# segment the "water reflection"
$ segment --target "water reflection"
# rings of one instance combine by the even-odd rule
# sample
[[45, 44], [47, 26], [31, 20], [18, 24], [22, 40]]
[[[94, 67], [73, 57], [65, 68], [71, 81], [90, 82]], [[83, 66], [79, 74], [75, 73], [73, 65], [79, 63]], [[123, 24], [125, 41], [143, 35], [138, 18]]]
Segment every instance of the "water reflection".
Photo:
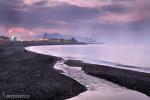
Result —
[[[50, 54], [56, 56], [62, 57], [68, 59], [68, 58], [81, 60], [86, 62], [91, 63], [98, 64], [109, 65], [113, 67], [117, 67], [122, 68], [139, 71], [150, 72], [150, 46], [146, 45], [59, 45], [55, 46], [37, 46], [35, 49], [31, 47], [27, 49], [34, 49], [34, 51], [38, 52], [43, 51], [40, 53], [46, 54]], [[128, 65], [128, 69], [126, 66], [120, 66], [123, 65]], [[134, 66], [136, 67], [131, 67]], [[119, 66], [116, 66], [117, 65]]]
[[134, 91], [131, 91], [127, 90], [129, 91], [123, 90], [110, 90], [108, 87], [108, 89], [96, 91], [88, 91], [83, 93], [76, 97], [69, 99], [67, 100], [150, 100], [150, 98], [145, 96], [145, 95], [138, 93]]
[[72, 98], [67, 100], [150, 100], [150, 98], [147, 96], [139, 92], [127, 89], [120, 86], [111, 82], [107, 81], [106, 80], [95, 77], [88, 75], [82, 71], [80, 67], [70, 67], [66, 65], [63, 62], [65, 61], [60, 61], [55, 64], [54, 68], [57, 69], [64, 71], [64, 73], [63, 74], [72, 78], [79, 82], [81, 84], [85, 85], [88, 89], [87, 91], [82, 93], [78, 96]]
[[[75, 59], [77, 58], [89, 62], [91, 61], [92, 62], [95, 60], [101, 60], [101, 59], [106, 57], [107, 58], [106, 61], [108, 60], [109, 61], [114, 60], [112, 59], [118, 60], [119, 63], [125, 63], [130, 65], [131, 60], [130, 62], [126, 57], [127, 57], [127, 54], [132, 54], [128, 57], [135, 57], [136, 61], [142, 61], [136, 63], [140, 63], [140, 66], [146, 65], [148, 64], [149, 66], [149, 62], [145, 63], [144, 62], [148, 61], [149, 55], [145, 54], [149, 52], [149, 48], [147, 51], [145, 47], [145, 49], [141, 50], [142, 48], [141, 47], [137, 47], [138, 50], [132, 51], [134, 50], [133, 47], [125, 47], [119, 48], [104, 46], [100, 47], [95, 45], [91, 46], [92, 45], [80, 46], [68, 46], [64, 45], [66, 46], [45, 46], [31, 47], [27, 48], [27, 49], [38, 53], [55, 56], [62, 57], [65, 59]], [[59, 62], [58, 61], [54, 67], [55, 68], [64, 71], [64, 73], [63, 74], [72, 78], [76, 80], [80, 83], [84, 85], [88, 88], [88, 91], [84, 92], [79, 95], [67, 100], [150, 100], [150, 98], [147, 96], [139, 92], [134, 91], [118, 86], [118, 85], [102, 79], [85, 74], [79, 67], [70, 67], [64, 64], [63, 65], [63, 61]], [[145, 58], [137, 58], [139, 57], [147, 57]], [[132, 64], [135, 65], [137, 64], [133, 62]], [[127, 51], [127, 48], [131, 48], [129, 49]], [[86, 58], [91, 58], [89, 59], [84, 59]], [[120, 61], [119, 58], [119, 57], [121, 57]], [[123, 62], [121, 61], [126, 60]], [[136, 53], [134, 54], [131, 53]]]

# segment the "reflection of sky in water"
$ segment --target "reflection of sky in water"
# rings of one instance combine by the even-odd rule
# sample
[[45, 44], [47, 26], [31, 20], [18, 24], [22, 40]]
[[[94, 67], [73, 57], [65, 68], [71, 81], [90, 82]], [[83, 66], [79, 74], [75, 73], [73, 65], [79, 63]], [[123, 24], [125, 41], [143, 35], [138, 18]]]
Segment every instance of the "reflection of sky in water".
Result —
[[[26, 48], [29, 50], [44, 54], [62, 57], [65, 57], [65, 59], [68, 59], [83, 58], [80, 60], [89, 61], [87, 62], [92, 61], [91, 62], [95, 60], [103, 60], [120, 63], [132, 65], [132, 64], [135, 65], [137, 64], [135, 62], [131, 63], [133, 61], [129, 61], [132, 59], [141, 61], [140, 66], [142, 66], [150, 63], [143, 63], [147, 61], [148, 61], [149, 56], [144, 53], [148, 53], [148, 49], [145, 48], [145, 46], [118, 46], [98, 45], [79, 45], [81, 46], [76, 45], [70, 46], [64, 45], [62, 46], [44, 46], [32, 47]], [[53, 67], [57, 69], [63, 70], [65, 75], [70, 77], [76, 80], [80, 83], [84, 85], [88, 88], [88, 91], [84, 92], [79, 95], [67, 100], [150, 100], [150, 98], [147, 96], [141, 93], [134, 91], [118, 86], [118, 85], [105, 80], [88, 75], [81, 71], [81, 68], [75, 67], [69, 67], [61, 62], [59, 62]], [[147, 57], [146, 59], [138, 58], [136, 57]], [[87, 58], [87, 57], [94, 60], [90, 60], [84, 59]], [[135, 59], [133, 58], [129, 58], [131, 57], [135, 57]], [[139, 53], [137, 54], [132, 54], [134, 53]]]
[[90, 75], [88, 75], [82, 71], [80, 67], [70, 67], [64, 64], [63, 65], [63, 61], [59, 61], [55, 64], [54, 68], [56, 69], [63, 70], [64, 73], [63, 74], [72, 78], [79, 82], [79, 83], [84, 85], [86, 86], [88, 90], [87, 91], [82, 93], [79, 95], [67, 100], [150, 100], [150, 98], [145, 95], [141, 93], [124, 88], [113, 83]]
[[[38, 46], [34, 51], [41, 52], [43, 53], [52, 55], [62, 57], [68, 59], [68, 58], [72, 59], [76, 59], [83, 60], [83, 61], [97, 64], [100, 64], [105, 63], [100, 61], [111, 62], [113, 62], [108, 64], [112, 64], [113, 63], [120, 64], [134, 66], [141, 68], [142, 68], [146, 71], [150, 71], [150, 46], [146, 45], [60, 45], [58, 46], [41, 46], [43, 47]], [[35, 49], [31, 47], [30, 47], [29, 49]]]
[[134, 91], [130, 91], [120, 90], [116, 91], [115, 89], [113, 90], [108, 89], [101, 91], [102, 90], [96, 91], [88, 91], [79, 95], [79, 96], [69, 99], [67, 100], [150, 100], [150, 98], [145, 96], [146, 95], [143, 95]]

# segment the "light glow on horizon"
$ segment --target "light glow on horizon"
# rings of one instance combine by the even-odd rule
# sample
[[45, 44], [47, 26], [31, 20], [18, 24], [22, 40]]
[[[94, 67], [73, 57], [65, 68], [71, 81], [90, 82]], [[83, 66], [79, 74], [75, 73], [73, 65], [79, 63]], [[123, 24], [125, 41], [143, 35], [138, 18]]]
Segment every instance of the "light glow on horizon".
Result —
[[9, 0], [3, 0], [0, 4], [1, 9], [0, 14], [0, 22], [1, 20], [0, 27], [1, 32], [8, 36], [12, 34], [22, 39], [24, 38], [35, 37], [39, 34], [43, 34], [44, 32], [51, 33], [61, 33], [67, 35], [69, 34], [74, 35], [86, 37], [94, 37], [102, 39], [107, 41], [109, 40], [113, 41], [118, 39], [127, 41], [132, 40], [134, 41], [134, 37], [142, 38], [137, 41], [145, 41], [145, 40], [150, 42], [147, 38], [150, 34], [149, 35], [150, 28], [147, 26], [150, 26], [150, 7], [149, 9], [150, 1], [148, 0], [91, 0], [37, 0], [26, 0], [20, 1], [16, 0], [8, 4]]

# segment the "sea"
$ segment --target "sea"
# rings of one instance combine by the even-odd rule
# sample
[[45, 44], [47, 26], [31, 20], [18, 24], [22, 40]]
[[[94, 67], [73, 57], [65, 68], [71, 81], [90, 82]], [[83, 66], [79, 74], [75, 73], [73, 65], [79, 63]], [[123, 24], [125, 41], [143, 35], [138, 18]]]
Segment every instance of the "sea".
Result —
[[80, 60], [87, 63], [102, 65], [107, 65], [111, 67], [115, 67], [125, 69], [137, 71], [141, 72], [150, 73], [150, 45], [144, 45], [130, 44], [126, 45], [120, 44], [88, 44], [86, 45], [54, 45], [40, 46], [36, 46], [26, 47], [27, 50], [46, 55], [61, 57], [63, 58], [63, 60], [56, 63], [54, 67], [56, 69], [62, 70], [63, 71], [62, 75], [63, 74], [76, 80], [80, 83], [86, 86], [88, 90], [87, 91], [82, 93], [75, 97], [68, 99], [69, 100], [150, 100], [150, 97], [146, 96], [146, 95], [139, 92], [133, 90], [127, 89], [118, 85], [103, 79], [88, 75], [82, 71], [80, 67], [76, 66], [77, 67], [70, 67], [64, 64], [64, 61], [69, 60]]

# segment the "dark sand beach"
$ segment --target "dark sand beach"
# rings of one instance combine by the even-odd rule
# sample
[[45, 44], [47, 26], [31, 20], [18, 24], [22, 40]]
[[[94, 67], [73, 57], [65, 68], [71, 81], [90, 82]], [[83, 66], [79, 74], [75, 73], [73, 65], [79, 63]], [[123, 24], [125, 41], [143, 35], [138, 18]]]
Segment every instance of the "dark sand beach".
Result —
[[[16, 42], [14, 43], [1, 43], [0, 46], [0, 94], [0, 99], [19, 98], [42, 100], [44, 99], [55, 100], [63, 100], [77, 95], [82, 92], [86, 91], [86, 87], [80, 84], [76, 81], [62, 74], [60, 74], [60, 71], [54, 69], [53, 67], [56, 62], [62, 58], [55, 57], [38, 54], [33, 52], [25, 51], [24, 47], [29, 46], [35, 46], [39, 44], [36, 41], [35, 43], [31, 42]], [[69, 60], [64, 63], [70, 66], [77, 66], [82, 67], [82, 70], [86, 72], [85, 73], [98, 77], [102, 78], [120, 85], [130, 89], [138, 91], [150, 96], [150, 74], [149, 74], [127, 70], [122, 69], [114, 68], [107, 66], [97, 65], [85, 63], [80, 61], [73, 60]], [[46, 43], [40, 43], [40, 45], [46, 45]]]
[[149, 96], [150, 96], [150, 74], [141, 72], [139, 72], [128, 70], [123, 69], [115, 68], [108, 66], [100, 65], [85, 63], [81, 61], [75, 60], [69, 60], [65, 62], [66, 65], [71, 66], [78, 66], [82, 67], [82, 70], [86, 73], [91, 75], [94, 76], [105, 79], [112, 82], [120, 85], [129, 89], [135, 90], [143, 93]]
[[40, 100], [44, 100], [48, 99], [51, 100], [63, 100], [77, 95], [82, 92], [86, 90], [86, 87], [80, 84], [76, 81], [66, 76], [61, 74], [53, 68], [53, 66], [59, 58], [55, 57], [38, 54], [24, 50], [24, 47], [28, 46], [37, 45], [39, 44], [37, 43], [29, 43], [20, 42], [16, 43], [1, 43], [0, 46], [0, 100], [5, 99], [16, 98], [23, 99]]

